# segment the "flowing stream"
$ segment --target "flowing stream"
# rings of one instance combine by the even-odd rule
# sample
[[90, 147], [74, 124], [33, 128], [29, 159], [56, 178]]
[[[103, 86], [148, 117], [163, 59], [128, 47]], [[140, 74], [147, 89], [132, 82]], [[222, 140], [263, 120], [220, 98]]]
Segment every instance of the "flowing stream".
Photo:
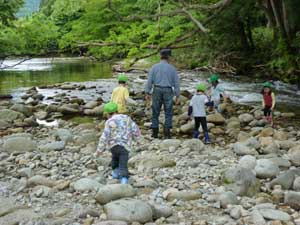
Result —
[[[35, 58], [24, 62], [16, 66], [0, 71], [0, 95], [11, 94], [17, 101], [27, 88], [35, 86], [40, 87], [48, 85], [54, 85], [60, 83], [82, 83], [88, 87], [94, 86], [97, 90], [88, 88], [82, 91], [76, 90], [66, 91], [74, 96], [78, 96], [86, 100], [92, 100], [100, 96], [96, 93], [108, 92], [103, 98], [107, 100], [110, 92], [116, 84], [115, 79], [112, 79], [111, 64], [105, 63], [93, 62], [83, 58]], [[261, 88], [262, 80], [257, 80], [246, 77], [238, 77], [221, 77], [221, 82], [232, 100], [242, 104], [260, 104], [261, 98]], [[279, 81], [275, 81], [274, 86], [279, 109], [286, 112], [294, 111], [298, 116], [300, 113], [300, 92], [296, 86], [290, 85]], [[186, 89], [192, 91], [194, 87], [197, 83], [206, 81], [209, 75], [202, 73], [198, 73], [191, 71], [181, 71], [180, 75], [182, 79], [182, 89]], [[49, 97], [66, 90], [59, 90], [55, 88], [44, 88], [38, 90], [47, 97]], [[144, 85], [145, 79], [137, 78], [132, 86], [135, 89], [142, 90]], [[6, 60], [1, 66], [11, 66], [16, 64], [20, 61], [16, 59], [14, 60]]]

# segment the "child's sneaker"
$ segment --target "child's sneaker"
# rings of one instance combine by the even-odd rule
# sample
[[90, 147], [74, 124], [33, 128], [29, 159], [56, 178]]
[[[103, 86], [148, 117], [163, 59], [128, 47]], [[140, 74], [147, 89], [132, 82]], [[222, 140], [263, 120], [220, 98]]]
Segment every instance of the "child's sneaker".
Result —
[[128, 184], [128, 178], [127, 177], [123, 177], [120, 179], [120, 183], [123, 184]]
[[114, 169], [112, 172], [112, 174], [111, 174], [113, 179], [119, 179], [119, 170], [118, 169]]

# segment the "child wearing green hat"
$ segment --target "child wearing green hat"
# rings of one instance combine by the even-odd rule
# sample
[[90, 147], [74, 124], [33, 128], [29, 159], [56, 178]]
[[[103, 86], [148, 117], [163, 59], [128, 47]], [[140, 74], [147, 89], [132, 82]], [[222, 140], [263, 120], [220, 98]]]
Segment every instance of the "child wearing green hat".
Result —
[[127, 83], [128, 79], [126, 75], [124, 73], [120, 73], [118, 77], [118, 80], [119, 86], [114, 89], [112, 93], [111, 100], [111, 102], [113, 102], [117, 104], [118, 106], [118, 113], [126, 113], [127, 111], [126, 103], [136, 104], [134, 100], [132, 100], [129, 96], [129, 92], [127, 87]]
[[193, 138], [198, 138], [199, 136], [199, 131], [200, 123], [204, 133], [205, 143], [208, 144], [210, 143], [210, 139], [208, 133], [207, 123], [206, 118], [206, 113], [205, 106], [209, 105], [209, 100], [207, 96], [205, 94], [206, 87], [204, 84], [200, 84], [196, 86], [197, 92], [194, 96], [193, 96], [190, 102], [188, 113], [189, 118], [193, 115], [195, 123], [195, 125], [193, 133]]
[[274, 111], [275, 103], [276, 103], [275, 96], [274, 92], [272, 91], [272, 87], [271, 83], [267, 81], [268, 82], [263, 83], [263, 87], [262, 92], [261, 92], [263, 96], [262, 100], [262, 104], [264, 113], [264, 115], [267, 121], [273, 126], [273, 122], [272, 111]]
[[99, 140], [96, 153], [97, 155], [101, 155], [105, 150], [109, 149], [112, 154], [112, 177], [116, 179], [120, 179], [121, 184], [125, 184], [128, 183], [128, 176], [129, 178], [127, 162], [128, 164], [129, 153], [131, 149], [132, 142], [138, 140], [141, 134], [139, 128], [133, 120], [128, 116], [124, 114], [118, 114], [118, 104], [111, 102], [104, 105], [104, 113], [108, 115], [108, 120], [106, 121], [104, 130]]
[[219, 105], [221, 101], [221, 95], [224, 99], [224, 102], [226, 102], [227, 98], [227, 96], [224, 89], [220, 83], [219, 85], [219, 75], [217, 74], [212, 74], [209, 80], [209, 83], [211, 83], [211, 87], [210, 92], [212, 102], [213, 101], [215, 109], [220, 112]]

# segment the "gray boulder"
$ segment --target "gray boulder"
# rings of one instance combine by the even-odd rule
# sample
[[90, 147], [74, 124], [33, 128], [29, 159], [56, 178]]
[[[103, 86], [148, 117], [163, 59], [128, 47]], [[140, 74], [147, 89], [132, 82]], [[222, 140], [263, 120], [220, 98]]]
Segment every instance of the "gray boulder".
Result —
[[19, 112], [14, 111], [14, 110], [7, 109], [3, 109], [1, 110], [0, 111], [0, 120], [3, 120], [8, 122], [12, 122], [18, 119], [23, 119], [25, 118], [24, 114], [23, 114]]
[[293, 185], [293, 190], [298, 191], [300, 191], [300, 177], [298, 177], [294, 180]]
[[55, 137], [57, 137], [62, 141], [66, 142], [64, 143], [72, 142], [73, 140], [73, 135], [71, 131], [67, 129], [59, 129], [55, 132], [54, 136], [55, 134]]
[[36, 175], [28, 179], [27, 184], [27, 186], [31, 187], [40, 185], [50, 187], [54, 187], [56, 184], [56, 182], [45, 177], [45, 176], [40, 175]]
[[83, 192], [86, 191], [97, 191], [102, 185], [100, 183], [93, 179], [89, 178], [82, 178], [71, 184], [71, 186], [77, 191]]
[[254, 174], [251, 170], [244, 168], [237, 167], [235, 168], [231, 168], [226, 171], [223, 175], [223, 181], [225, 185], [226, 189], [230, 190], [236, 194], [236, 195], [245, 196], [252, 196], [256, 194], [259, 191], [260, 187], [260, 183], [256, 178]]
[[50, 143], [48, 143], [39, 147], [40, 150], [45, 152], [56, 151], [60, 151], [64, 149], [65, 147], [65, 142], [63, 141], [54, 141]]
[[258, 161], [257, 159], [257, 164], [255, 168], [256, 176], [259, 178], [264, 178], [262, 179], [269, 178], [273, 178], [277, 176], [280, 172], [279, 167], [269, 159], [259, 159]]
[[201, 198], [201, 193], [200, 193], [196, 191], [183, 191], [173, 190], [175, 191], [171, 191], [166, 195], [166, 199], [169, 201], [172, 201], [176, 199], [178, 200], [187, 201], [199, 199]]
[[14, 104], [10, 109], [14, 111], [19, 112], [23, 114], [27, 117], [29, 117], [33, 115], [32, 108], [29, 107], [23, 104]]
[[291, 191], [286, 191], [288, 192], [285, 192], [284, 198], [284, 202], [287, 206], [288, 205], [297, 210], [300, 210], [300, 192]]
[[120, 200], [114, 201], [109, 203], [105, 205], [104, 209], [107, 215], [107, 219], [110, 220], [118, 220], [125, 221], [129, 223], [136, 222], [142, 223], [146, 223], [152, 221], [153, 215], [152, 209], [150, 205], [147, 203], [140, 200], [134, 199], [122, 199]]
[[107, 221], [99, 222], [93, 225], [128, 225], [128, 223], [123, 221], [119, 221], [113, 220], [115, 221], [110, 220], [112, 221]]
[[96, 132], [90, 131], [84, 131], [79, 135], [81, 136], [77, 136], [75, 142], [76, 140], [76, 143], [83, 145], [90, 144], [88, 143], [96, 142], [98, 141], [98, 137], [96, 136]]
[[252, 121], [253, 119], [254, 121], [254, 116], [248, 113], [244, 113], [244, 114], [239, 115], [239, 117], [238, 117], [241, 123], [248, 123]]
[[0, 120], [0, 130], [4, 130], [12, 126], [13, 125], [9, 122], [5, 120]]
[[221, 193], [218, 197], [218, 201], [219, 199], [222, 208], [227, 208], [228, 205], [236, 205], [238, 204], [238, 200], [236, 194], [230, 191], [229, 191]]
[[111, 184], [99, 188], [97, 194], [95, 198], [96, 198], [97, 202], [101, 204], [105, 204], [111, 201], [116, 200], [122, 198], [128, 197], [132, 197], [135, 195], [135, 191], [131, 185], [125, 184]]
[[175, 147], [176, 149], [180, 146], [181, 142], [180, 140], [174, 139], [165, 139], [167, 140], [163, 140], [160, 144], [160, 148], [164, 149], [168, 149], [170, 147]]
[[246, 155], [242, 157], [239, 161], [238, 165], [239, 167], [248, 169], [253, 170], [255, 168], [256, 164], [256, 158], [254, 156], [250, 155]]
[[182, 146], [190, 148], [193, 151], [203, 151], [205, 147], [205, 146], [201, 140], [193, 138], [194, 139], [189, 139], [184, 141], [182, 144]]
[[189, 121], [188, 123], [181, 125], [180, 130], [181, 133], [191, 133], [194, 129], [194, 125], [195, 127], [194, 121]]
[[58, 112], [61, 112], [63, 114], [76, 114], [80, 112], [79, 107], [79, 105], [77, 104], [65, 104], [63, 105], [58, 108]]
[[15, 152], [27, 152], [34, 151], [37, 147], [36, 142], [32, 140], [30, 136], [25, 136], [27, 135], [21, 136], [12, 135], [5, 138], [3, 146], [4, 151], [6, 151], [10, 153]]
[[153, 218], [154, 220], [158, 219], [162, 217], [166, 218], [170, 217], [173, 213], [172, 207], [171, 209], [169, 206], [161, 205], [154, 204], [156, 205], [151, 205], [152, 207], [153, 214]]
[[290, 170], [288, 171], [283, 173], [278, 176], [278, 177], [271, 181], [270, 186], [273, 187], [275, 186], [273, 185], [281, 185], [282, 189], [286, 189], [287, 190], [291, 188], [293, 184], [295, 177], [294, 172]]
[[238, 155], [256, 155], [257, 153], [255, 149], [249, 147], [244, 143], [238, 142], [234, 144], [233, 145], [233, 151]]
[[268, 208], [264, 208], [259, 210], [260, 214], [266, 219], [270, 220], [274, 220], [287, 221], [291, 220], [291, 216], [285, 212], [281, 212], [283, 211]]
[[214, 114], [209, 114], [207, 117], [207, 122], [217, 124], [223, 124], [225, 123], [225, 119], [220, 113], [216, 113]]
[[288, 151], [288, 156], [293, 165], [298, 166], [300, 166], [300, 144], [298, 144], [298, 145], [292, 148]]

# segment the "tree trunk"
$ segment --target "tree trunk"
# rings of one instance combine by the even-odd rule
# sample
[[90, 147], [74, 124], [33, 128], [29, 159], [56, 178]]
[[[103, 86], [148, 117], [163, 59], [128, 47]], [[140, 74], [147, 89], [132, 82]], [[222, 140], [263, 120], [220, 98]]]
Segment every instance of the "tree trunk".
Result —
[[248, 51], [250, 49], [247, 37], [245, 30], [245, 27], [243, 22], [239, 20], [237, 20], [237, 25], [240, 36], [241, 43], [242, 47], [245, 51]]

